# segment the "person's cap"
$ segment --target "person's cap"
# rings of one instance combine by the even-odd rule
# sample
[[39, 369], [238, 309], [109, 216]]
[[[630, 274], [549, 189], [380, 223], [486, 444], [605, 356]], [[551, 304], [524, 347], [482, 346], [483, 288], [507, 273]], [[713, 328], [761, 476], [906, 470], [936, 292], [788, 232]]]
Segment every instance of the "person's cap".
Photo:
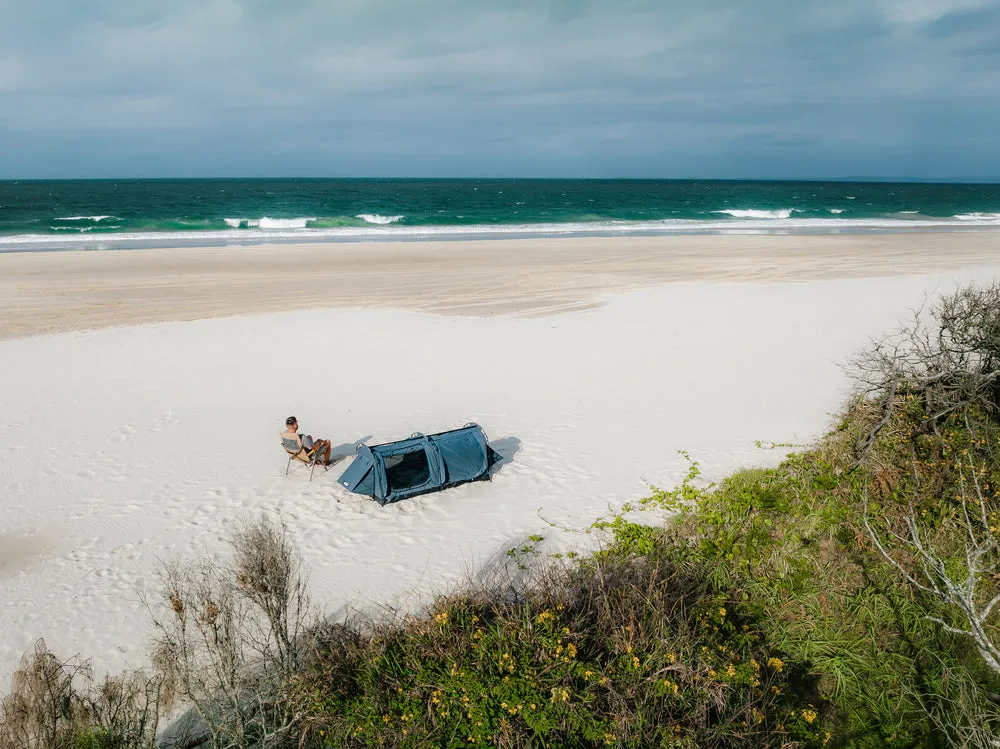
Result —
[[297, 421], [296, 417], [292, 416], [291, 416], [287, 418], [285, 422], [286, 426], [290, 426], [297, 423]]

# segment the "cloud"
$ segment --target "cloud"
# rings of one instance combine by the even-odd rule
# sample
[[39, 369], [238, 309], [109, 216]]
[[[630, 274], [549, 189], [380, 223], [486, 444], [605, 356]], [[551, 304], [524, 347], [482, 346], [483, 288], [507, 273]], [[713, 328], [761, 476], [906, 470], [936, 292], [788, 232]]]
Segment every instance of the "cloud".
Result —
[[[504, 3], [359, 1], [176, 0], [169, 4], [144, 0], [96, 0], [83, 6], [64, 0], [39, 0], [32, 6], [0, 0], [0, 14], [11, 21], [0, 29], [0, 136], [13, 147], [0, 150], [0, 176], [81, 176], [183, 174], [545, 174], [677, 176], [823, 176], [839, 164], [857, 174], [920, 173], [950, 162], [955, 170], [984, 169], [1000, 145], [983, 127], [996, 122], [1000, 98], [995, 37], [997, 4], [975, 0], [850, 0], [825, 4], [762, 0], [754, 3], [566, 0], [513, 0]], [[943, 106], [951, 116], [931, 116]]]

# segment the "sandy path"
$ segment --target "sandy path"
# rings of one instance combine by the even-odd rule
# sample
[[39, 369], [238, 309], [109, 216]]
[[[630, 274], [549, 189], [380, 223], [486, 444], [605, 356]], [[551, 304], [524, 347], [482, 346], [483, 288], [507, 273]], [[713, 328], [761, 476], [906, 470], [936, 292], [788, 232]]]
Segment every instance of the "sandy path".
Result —
[[128, 251], [81, 251], [0, 254], [0, 339], [126, 324], [185, 320], [320, 307], [393, 307], [437, 313], [484, 316], [496, 314], [537, 315], [593, 306], [599, 294], [672, 281], [793, 281], [926, 274], [996, 262], [1000, 255], [1000, 231], [912, 234], [624, 237], [388, 243], [345, 243]]

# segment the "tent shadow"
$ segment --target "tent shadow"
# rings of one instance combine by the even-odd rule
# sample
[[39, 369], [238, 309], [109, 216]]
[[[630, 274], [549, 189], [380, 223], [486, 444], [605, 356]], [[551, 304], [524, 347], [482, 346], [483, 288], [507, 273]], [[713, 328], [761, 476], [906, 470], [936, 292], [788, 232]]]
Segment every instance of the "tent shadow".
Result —
[[488, 442], [489, 446], [498, 456], [497, 460], [490, 468], [489, 474], [491, 478], [504, 466], [513, 461], [514, 457], [520, 450], [522, 446], [522, 441], [515, 437], [506, 437]]
[[368, 435], [359, 439], [352, 443], [345, 443], [332, 448], [330, 458], [332, 464], [340, 461], [346, 458], [355, 456], [358, 446], [365, 443], [372, 438], [372, 435]]

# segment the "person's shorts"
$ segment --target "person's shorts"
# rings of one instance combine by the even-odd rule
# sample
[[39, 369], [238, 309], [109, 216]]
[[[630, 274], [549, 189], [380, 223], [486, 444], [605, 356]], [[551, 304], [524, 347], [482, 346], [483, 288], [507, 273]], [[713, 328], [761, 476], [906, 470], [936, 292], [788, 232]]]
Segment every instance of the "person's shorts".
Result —
[[312, 437], [307, 435], [301, 438], [302, 445], [308, 450], [312, 449], [314, 445], [314, 441]]

